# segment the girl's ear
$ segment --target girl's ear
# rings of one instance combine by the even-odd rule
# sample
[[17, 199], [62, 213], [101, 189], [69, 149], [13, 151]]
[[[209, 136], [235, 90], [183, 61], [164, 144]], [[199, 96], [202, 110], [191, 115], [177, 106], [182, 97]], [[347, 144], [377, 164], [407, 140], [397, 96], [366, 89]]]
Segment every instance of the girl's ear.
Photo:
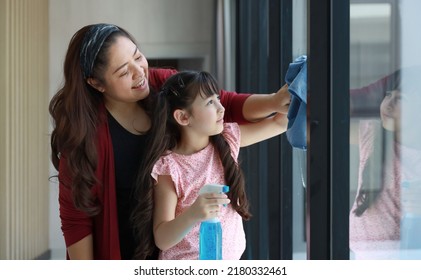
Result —
[[180, 109], [178, 109], [174, 111], [173, 116], [174, 118], [177, 122], [179, 124], [182, 126], [188, 126], [189, 124], [190, 117], [188, 113], [184, 110]]
[[100, 92], [102, 93], [106, 90], [104, 88], [99, 81], [93, 78], [88, 78], [87, 81], [88, 84]]

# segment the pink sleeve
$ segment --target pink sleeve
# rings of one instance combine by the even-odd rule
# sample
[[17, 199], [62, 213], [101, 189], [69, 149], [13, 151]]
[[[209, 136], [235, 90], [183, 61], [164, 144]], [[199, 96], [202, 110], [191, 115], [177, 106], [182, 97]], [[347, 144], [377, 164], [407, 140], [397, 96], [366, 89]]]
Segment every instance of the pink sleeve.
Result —
[[235, 161], [237, 161], [239, 153], [240, 147], [240, 136], [241, 138], [239, 125], [236, 123], [225, 123], [224, 125], [224, 129], [222, 134], [227, 141], [231, 149], [231, 152], [233, 157]]
[[167, 175], [171, 176], [173, 183], [174, 181], [174, 185], [176, 188], [176, 192], [178, 196], [180, 192], [178, 188], [179, 184], [179, 178], [180, 180], [179, 172], [177, 168], [178, 165], [175, 162], [171, 157], [171, 155], [167, 156], [163, 156], [159, 158], [159, 159], [153, 167], [151, 175], [154, 179], [156, 182], [159, 175]]
[[159, 158], [159, 159], [155, 164], [153, 167], [151, 175], [156, 182], [158, 177], [160, 175], [171, 175], [171, 169], [169, 164], [165, 156], [163, 156]]

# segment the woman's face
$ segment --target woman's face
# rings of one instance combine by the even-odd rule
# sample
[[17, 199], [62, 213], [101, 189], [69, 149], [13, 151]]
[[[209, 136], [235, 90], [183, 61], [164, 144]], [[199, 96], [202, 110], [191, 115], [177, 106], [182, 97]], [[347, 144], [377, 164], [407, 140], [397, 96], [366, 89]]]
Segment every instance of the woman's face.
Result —
[[384, 129], [394, 132], [400, 132], [401, 124], [401, 93], [397, 89], [392, 91], [386, 92], [386, 95], [381, 103], [380, 108], [380, 115], [382, 123]]
[[109, 61], [107, 69], [104, 76], [105, 84], [102, 90], [106, 102], [132, 103], [147, 97], [150, 91], [148, 81], [148, 63], [146, 59], [135, 44], [128, 38], [121, 36], [117, 38], [115, 43], [110, 47], [108, 55]]

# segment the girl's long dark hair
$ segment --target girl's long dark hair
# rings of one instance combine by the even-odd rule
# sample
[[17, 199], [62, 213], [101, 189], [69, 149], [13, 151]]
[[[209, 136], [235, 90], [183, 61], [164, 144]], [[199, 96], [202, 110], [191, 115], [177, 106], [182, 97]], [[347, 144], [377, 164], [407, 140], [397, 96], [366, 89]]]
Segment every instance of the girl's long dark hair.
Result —
[[[359, 190], [356, 199], [356, 207], [353, 212], [358, 217], [362, 215], [377, 199], [384, 188], [384, 179], [386, 174], [385, 165], [386, 160], [390, 160], [390, 158], [386, 158], [386, 155], [394, 156], [394, 148], [393, 144], [394, 140], [394, 134], [381, 128], [377, 131], [372, 131], [373, 135], [373, 139], [371, 139], [372, 151], [363, 168], [361, 188]], [[369, 94], [381, 94], [385, 95], [387, 91], [400, 90], [401, 84], [401, 71], [397, 70], [386, 78], [380, 92], [366, 93]], [[374, 177], [379, 179], [379, 181], [375, 180], [374, 182], [370, 179]], [[380, 108], [380, 104], [378, 104], [378, 108]], [[380, 181], [380, 185], [376, 182]]]
[[393, 160], [394, 152], [394, 134], [380, 127], [372, 127], [373, 131], [373, 138], [370, 139], [372, 147], [372, 151], [363, 167], [362, 176], [362, 184], [357, 196], [356, 201], [357, 206], [353, 211], [356, 216], [361, 216], [377, 199], [384, 188], [384, 179], [387, 175], [386, 172], [391, 172], [391, 170], [386, 170], [385, 166], [385, 162]]
[[[199, 94], [206, 96], [211, 96], [219, 93], [217, 83], [213, 77], [207, 72], [184, 71], [176, 74], [168, 79], [154, 101], [154, 113], [152, 119], [152, 126], [149, 135], [149, 141], [147, 145], [145, 157], [141, 164], [135, 192], [136, 205], [132, 216], [133, 225], [135, 230], [136, 243], [138, 244], [135, 253], [135, 258], [142, 259], [156, 251], [153, 235], [153, 192], [154, 180], [151, 176], [153, 166], [162, 155], [176, 147], [177, 142], [181, 139], [179, 126], [173, 117], [173, 112], [177, 109], [189, 109], [195, 98]], [[247, 221], [251, 216], [248, 209], [249, 205], [245, 191], [245, 183], [243, 174], [239, 166], [231, 155], [230, 147], [222, 134], [209, 137], [218, 152], [223, 165], [226, 184], [230, 186], [230, 192], [228, 192], [232, 207]]]
[[[103, 121], [102, 117], [106, 117], [106, 114], [99, 114], [99, 106], [103, 101], [103, 95], [87, 83], [83, 76], [80, 58], [80, 53], [83, 40], [93, 25], [84, 27], [74, 34], [69, 44], [64, 63], [64, 85], [52, 98], [49, 105], [49, 112], [52, 118], [54, 127], [51, 135], [52, 163], [58, 171], [60, 160], [65, 160], [68, 174], [61, 174], [60, 179], [61, 183], [65, 184], [72, 190], [73, 200], [76, 207], [90, 215], [94, 215], [101, 211], [91, 193], [91, 187], [98, 181], [95, 175], [97, 164], [97, 137], [96, 132], [98, 124]], [[108, 65], [108, 53], [110, 48], [119, 36], [127, 37], [135, 43], [134, 38], [124, 29], [120, 29], [108, 36], [97, 55], [91, 76], [104, 83], [104, 73]]]

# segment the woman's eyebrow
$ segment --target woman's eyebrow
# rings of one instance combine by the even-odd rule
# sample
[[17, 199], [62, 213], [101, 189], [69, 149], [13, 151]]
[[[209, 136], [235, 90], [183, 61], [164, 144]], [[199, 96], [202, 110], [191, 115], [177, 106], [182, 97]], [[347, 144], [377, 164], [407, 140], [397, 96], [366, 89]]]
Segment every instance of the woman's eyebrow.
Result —
[[113, 73], [114, 74], [115, 73], [128, 64], [127, 62], [125, 63], [116, 69]]
[[[123, 64], [114, 71], [113, 74], [115, 73], [128, 64], [127, 62]], [[139, 47], [135, 46], [135, 50], [133, 54], [134, 57], [137, 52], [138, 48]]]

